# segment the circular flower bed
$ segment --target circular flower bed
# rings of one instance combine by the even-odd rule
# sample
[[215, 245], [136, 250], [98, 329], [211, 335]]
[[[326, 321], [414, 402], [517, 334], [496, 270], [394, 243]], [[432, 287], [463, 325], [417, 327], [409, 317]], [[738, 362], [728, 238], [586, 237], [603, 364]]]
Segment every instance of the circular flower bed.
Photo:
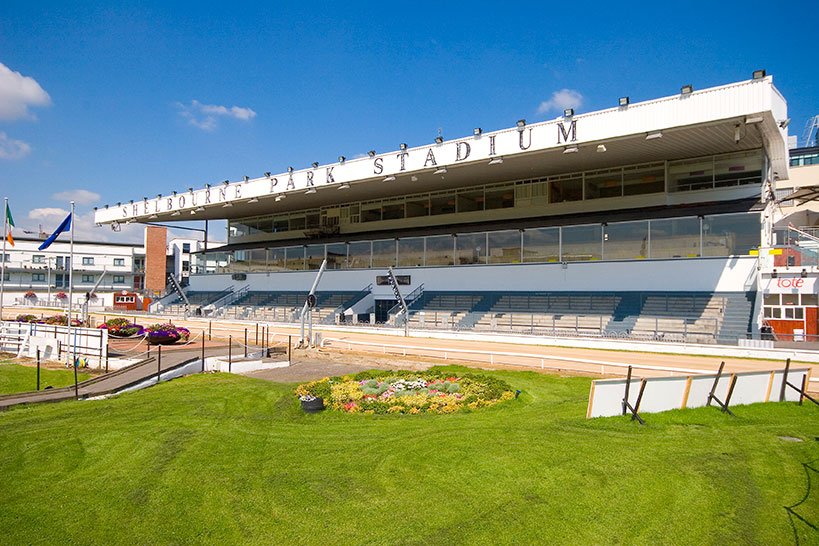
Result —
[[137, 324], [132, 323], [128, 320], [124, 318], [111, 318], [97, 328], [103, 329], [107, 329], [110, 335], [116, 337], [130, 337], [144, 334], [144, 328]]
[[154, 324], [149, 326], [144, 329], [148, 343], [153, 345], [168, 344], [172, 344], [178, 341], [187, 341], [190, 335], [190, 331], [182, 327], [178, 327], [169, 323], [163, 324]]
[[326, 406], [334, 410], [352, 413], [378, 414], [395, 413], [408, 414], [431, 413], [452, 413], [464, 410], [473, 410], [494, 405], [500, 402], [514, 398], [515, 394], [510, 386], [504, 381], [484, 375], [456, 374], [432, 371], [422, 372], [369, 371], [350, 376], [327, 378], [300, 385], [294, 392], [302, 401], [311, 397], [323, 399]]

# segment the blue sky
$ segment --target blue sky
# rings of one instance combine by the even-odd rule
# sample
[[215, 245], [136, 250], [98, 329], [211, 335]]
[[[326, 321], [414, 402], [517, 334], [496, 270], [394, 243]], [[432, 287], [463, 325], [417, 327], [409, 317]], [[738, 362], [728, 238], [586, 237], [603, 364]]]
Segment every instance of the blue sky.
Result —
[[446, 138], [469, 134], [476, 125], [488, 131], [510, 126], [518, 119], [539, 120], [554, 117], [564, 104], [574, 104], [578, 113], [610, 107], [624, 94], [637, 101], [676, 93], [685, 82], [701, 88], [747, 79], [755, 68], [765, 68], [788, 101], [791, 133], [801, 135], [807, 118], [819, 113], [819, 79], [816, 74], [818, 2], [793, 2], [782, 10], [769, 3], [742, 2], [624, 3], [471, 2], [359, 3], [208, 3], [136, 2], [129, 6], [103, 2], [57, 3], [6, 0], [0, 7], [0, 197], [8, 195], [18, 228], [52, 230], [72, 196], [78, 199], [79, 228], [86, 238], [140, 238], [138, 230], [117, 234], [90, 226], [91, 207], [272, 171], [334, 161], [340, 153], [350, 158], [370, 150], [393, 150], [403, 141], [413, 146], [432, 141], [440, 128]]

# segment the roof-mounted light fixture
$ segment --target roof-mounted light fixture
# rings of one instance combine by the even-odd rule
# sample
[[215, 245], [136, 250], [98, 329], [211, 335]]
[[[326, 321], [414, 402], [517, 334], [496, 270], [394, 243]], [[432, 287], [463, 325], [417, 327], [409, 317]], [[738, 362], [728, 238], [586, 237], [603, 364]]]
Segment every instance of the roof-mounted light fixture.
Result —
[[177, 195], [177, 191], [172, 191], [173, 196], [176, 196]]
[[759, 123], [763, 121], [763, 116], [759, 115], [755, 116], [749, 116], [745, 118], [745, 125]]
[[574, 109], [572, 108], [566, 108], [568, 109], [564, 109], [563, 116], [567, 118], [574, 116]]
[[226, 202], [223, 206], [223, 208], [229, 208], [233, 206], [234, 205], [230, 202]]
[[247, 203], [258, 203], [259, 201], [259, 199], [258, 198], [254, 196], [254, 197], [248, 200]]
[[386, 176], [383, 180], [384, 182], [388, 182], [395, 181], [396, 179], [396, 178], [393, 174]]
[[[192, 193], [194, 191], [193, 187], [189, 187], [188, 190], [188, 191]], [[147, 198], [142, 198], [145, 199]]]
[[603, 144], [599, 144], [596, 149], [597, 152], [600, 153], [606, 152], [607, 150], [606, 146]]
[[655, 132], [647, 133], [645, 137], [645, 140], [650, 140], [662, 138], [663, 134], [662, 131], [657, 131]]
[[316, 193], [316, 189], [315, 188], [311, 186], [305, 192], [305, 194], [312, 194]]
[[295, 169], [291, 166], [287, 166], [289, 167], [287, 169], [288, 173], [292, 173], [294, 170]]
[[275, 201], [278, 202], [286, 198], [286, 194], [283, 193], [276, 196]]
[[318, 162], [314, 162], [311, 164], [314, 169], [317, 168], [318, 168], [319, 164]]
[[338, 158], [338, 162], [343, 164], [346, 160], [346, 157], [342, 155], [341, 154]]
[[783, 129], [787, 128], [790, 123], [791, 119], [790, 118], [780, 121], [779, 124], [778, 124], [781, 129]]
[[767, 74], [766, 75], [766, 70], [762, 69], [758, 69], [753, 72], [752, 76], [753, 80], [759, 80], [765, 78]]
[[580, 150], [577, 146], [568, 146], [564, 148], [563, 153], [563, 154], [576, 153]]
[[442, 136], [441, 137], [440, 135], [435, 137], [435, 142], [438, 144], [442, 144], [444, 140]]
[[473, 130], [473, 135], [477, 137], [481, 136], [482, 132], [482, 128], [480, 127], [475, 127]]
[[618, 103], [619, 107], [627, 107], [630, 103], [630, 99], [628, 96], [624, 96], [619, 98]]
[[502, 156], [498, 157], [496, 157], [491, 159], [488, 164], [491, 165], [495, 165], [502, 164], [504, 160]]
[[230, 184], [229, 180], [225, 180], [224, 179], [223, 184], [226, 186]]
[[150, 219], [157, 219], [158, 217], [158, 215], [157, 214], [153, 214], [148, 217]]
[[350, 188], [350, 186], [349, 182], [342, 182], [338, 187], [337, 189], [340, 190], [345, 190]]
[[195, 209], [196, 212], [201, 212], [205, 211], [205, 208], [201, 206]]
[[246, 184], [249, 180], [249, 176], [245, 175], [243, 176], [243, 180]]
[[525, 127], [526, 123], [526, 120], [524, 119], [519, 119], [516, 123], [517, 130], [519, 131], [523, 131]]
[[376, 155], [376, 151], [375, 150], [372, 150], [368, 151], [368, 156], [372, 158], [373, 157]]
[[271, 176], [271, 171], [270, 173], [269, 171], [264, 173], [264, 176], [269, 179]]
[[448, 172], [446, 167], [445, 166], [441, 166], [433, 172], [433, 174], [438, 175], [442, 175], [447, 173]]
[[418, 177], [416, 175], [412, 175], [410, 179], [412, 182], [416, 182], [418, 181]]
[[401, 143], [399, 146], [400, 150], [405, 151], [408, 147], [409, 146], [405, 143]]
[[175, 211], [170, 215], [173, 216], [179, 216], [180, 214], [180, 212], [179, 211]]
[[693, 85], [689, 84], [688, 84], [681, 86], [681, 92], [680, 90], [681, 95], [685, 96], [690, 95], [693, 91]]

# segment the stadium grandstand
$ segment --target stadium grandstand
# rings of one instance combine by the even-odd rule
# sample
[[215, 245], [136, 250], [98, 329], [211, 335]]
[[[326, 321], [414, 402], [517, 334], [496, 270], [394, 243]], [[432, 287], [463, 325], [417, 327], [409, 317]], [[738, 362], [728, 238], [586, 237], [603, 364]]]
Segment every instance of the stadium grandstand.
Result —
[[[734, 344], [749, 337], [783, 335], [798, 340], [817, 334], [816, 258], [816, 251], [776, 234], [785, 221], [776, 183], [789, 179], [786, 102], [763, 70], [748, 80], [698, 91], [688, 84], [671, 96], [640, 102], [616, 96], [610, 109], [582, 114], [569, 109], [558, 118], [536, 123], [519, 120], [512, 127], [490, 132], [476, 127], [471, 135], [412, 147], [403, 144], [386, 153], [370, 151], [366, 156], [251, 178], [98, 209], [97, 223], [162, 222], [227, 219], [228, 245], [194, 255], [186, 301], [209, 315], [242, 319], [290, 322], [297, 319], [322, 262], [327, 264], [314, 295], [319, 324], [374, 323], [415, 328], [521, 333], [549, 336], [595, 336]], [[776, 322], [764, 302], [772, 301], [777, 294], [779, 314], [790, 301], [790, 317], [800, 308], [801, 323]], [[181, 304], [173, 293], [156, 304], [168, 310]], [[408, 308], [404, 312], [389, 281], [394, 277]]]

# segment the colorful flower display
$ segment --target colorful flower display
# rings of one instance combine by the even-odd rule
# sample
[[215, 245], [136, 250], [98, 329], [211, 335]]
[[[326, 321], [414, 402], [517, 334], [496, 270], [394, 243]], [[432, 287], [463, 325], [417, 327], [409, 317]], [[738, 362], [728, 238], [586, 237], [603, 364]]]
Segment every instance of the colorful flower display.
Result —
[[144, 334], [144, 329], [141, 325], [135, 324], [124, 318], [113, 318], [108, 320], [97, 328], [107, 329], [110, 335], [116, 337], [129, 337]]
[[[21, 314], [16, 317], [16, 322], [22, 322], [53, 325], [67, 325], [67, 319], [66, 315], [56, 315], [44, 318], [40, 318], [31, 314]], [[74, 318], [72, 321], [72, 326], [78, 327], [83, 325], [79, 319]]]
[[407, 414], [430, 413], [452, 413], [464, 410], [474, 410], [514, 398], [515, 394], [507, 383], [496, 378], [482, 375], [464, 374], [453, 375], [448, 373], [431, 370], [426, 372], [369, 371], [349, 376], [326, 378], [301, 385], [294, 391], [301, 401], [309, 397], [322, 397], [329, 408], [350, 413], [380, 414], [393, 413]]
[[187, 341], [190, 335], [190, 331], [183, 327], [178, 327], [170, 323], [163, 324], [154, 324], [149, 326], [144, 329], [149, 344], [172, 344], [178, 341]]

